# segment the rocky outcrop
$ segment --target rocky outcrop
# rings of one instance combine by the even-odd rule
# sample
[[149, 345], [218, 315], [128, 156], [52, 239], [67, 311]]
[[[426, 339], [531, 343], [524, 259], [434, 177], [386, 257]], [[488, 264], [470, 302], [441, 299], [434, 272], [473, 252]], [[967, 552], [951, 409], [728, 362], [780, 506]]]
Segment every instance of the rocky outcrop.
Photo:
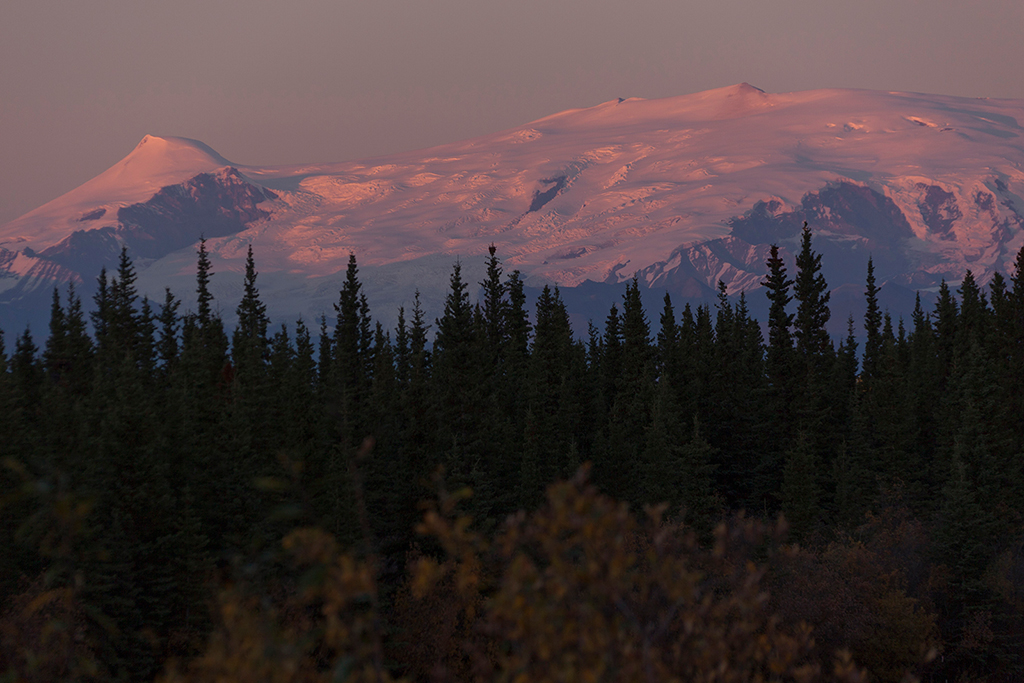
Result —
[[275, 194], [250, 182], [235, 168], [228, 167], [217, 173], [201, 173], [183, 183], [164, 187], [146, 202], [122, 207], [117, 212], [117, 224], [76, 231], [56, 244], [40, 252], [39, 256], [78, 272], [91, 275], [104, 265], [114, 264], [122, 245], [126, 245], [134, 258], [155, 259], [193, 244], [201, 237], [213, 238], [236, 234], [269, 214], [258, 204], [276, 198]]

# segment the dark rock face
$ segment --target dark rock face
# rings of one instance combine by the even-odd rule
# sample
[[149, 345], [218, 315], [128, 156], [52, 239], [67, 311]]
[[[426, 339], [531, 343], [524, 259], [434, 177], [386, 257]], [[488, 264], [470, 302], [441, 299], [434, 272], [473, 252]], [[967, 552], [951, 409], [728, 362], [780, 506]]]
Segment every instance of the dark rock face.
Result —
[[781, 204], [776, 200], [758, 203], [743, 216], [732, 219], [729, 223], [733, 235], [750, 244], [763, 244], [783, 241], [798, 236], [805, 220], [811, 225], [816, 235], [821, 234], [862, 238], [868, 247], [894, 247], [914, 234], [905, 216], [892, 200], [871, 188], [847, 182], [835, 182], [816, 192], [808, 192], [802, 199], [800, 208], [790, 212], [780, 212]]
[[797, 215], [801, 212], [781, 212], [782, 204], [778, 199], [772, 199], [768, 201], [757, 201], [753, 208], [740, 217], [734, 218], [728, 222], [732, 230], [732, 235], [749, 243], [754, 242], [777, 243], [794, 237], [799, 234], [804, 219]]
[[78, 230], [56, 244], [38, 253], [42, 257], [76, 271], [93, 275], [98, 273], [101, 267], [115, 265], [121, 246], [117, 238], [117, 228], [109, 226], [91, 230]]
[[[706, 296], [710, 289], [707, 284], [721, 278], [729, 283], [731, 293], [758, 286], [766, 273], [766, 264], [771, 243], [781, 245], [780, 253], [793, 272], [793, 261], [804, 222], [809, 223], [814, 235], [814, 247], [823, 257], [824, 274], [830, 283], [863, 282], [868, 257], [873, 256], [878, 277], [883, 280], [900, 272], [908, 265], [900, 245], [913, 235], [909, 222], [896, 204], [886, 196], [870, 188], [848, 182], [836, 182], [804, 195], [799, 208], [788, 212], [777, 198], [757, 202], [750, 211], [729, 221], [731, 236], [699, 244], [679, 246], [666, 260], [643, 269], [637, 274], [653, 287], [665, 287], [673, 291], [686, 290], [689, 296]], [[943, 219], [952, 212], [942, 203], [948, 200], [935, 194], [936, 210]]]
[[134, 258], [155, 259], [194, 243], [202, 236], [209, 238], [226, 236], [242, 231], [253, 222], [270, 215], [258, 206], [263, 201], [277, 198], [273, 193], [250, 183], [234, 168], [228, 168], [216, 174], [202, 173], [181, 184], [164, 187], [146, 202], [123, 207], [117, 211], [118, 225], [76, 231], [60, 242], [39, 253], [42, 257], [81, 273], [91, 275], [105, 265], [110, 266], [115, 263], [122, 244], [127, 246]]
[[39, 257], [27, 249], [19, 253], [0, 247], [0, 330], [14, 331], [24, 329], [27, 325], [34, 334], [43, 334], [47, 328], [50, 311], [50, 304], [53, 288], [58, 285], [62, 290], [67, 283], [74, 283], [81, 296], [82, 278], [76, 273], [54, 262]]
[[241, 231], [249, 224], [270, 214], [258, 207], [259, 203], [277, 196], [247, 182], [235, 168], [229, 168], [220, 174], [200, 174], [182, 184], [165, 187], [147, 202], [120, 208], [118, 212], [119, 233], [137, 255], [146, 258], [157, 258], [195, 242], [201, 235], [210, 238], [230, 235]]
[[106, 213], [106, 208], [101, 207], [83, 214], [77, 221], [82, 222], [97, 220], [103, 217]]
[[561, 190], [566, 186], [567, 179], [566, 175], [553, 178], [540, 180], [544, 184], [554, 184], [550, 188], [542, 192], [539, 190], [535, 191], [532, 201], [527, 213], [539, 211], [542, 207], [556, 197]]
[[[925, 196], [918, 205], [924, 222], [928, 229], [929, 233], [938, 235], [942, 240], [950, 240], [955, 239], [955, 235], [951, 232], [954, 222], [963, 217], [953, 193], [944, 191], [941, 187], [920, 183], [917, 188], [926, 189]], [[987, 195], [988, 200], [991, 204], [991, 195]]]

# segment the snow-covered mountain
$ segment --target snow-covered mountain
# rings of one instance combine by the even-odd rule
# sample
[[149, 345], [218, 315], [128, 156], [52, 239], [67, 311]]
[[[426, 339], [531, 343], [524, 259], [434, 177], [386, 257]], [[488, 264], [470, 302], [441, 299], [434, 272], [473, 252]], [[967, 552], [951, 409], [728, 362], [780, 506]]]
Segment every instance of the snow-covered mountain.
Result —
[[804, 219], [811, 224], [830, 285], [854, 298], [862, 287], [869, 253], [894, 302], [911, 300], [915, 289], [934, 289], [943, 278], [956, 283], [968, 267], [983, 282], [996, 270], [1007, 272], [1024, 240], [1024, 102], [861, 90], [828, 90], [773, 94], [742, 84], [695, 94], [656, 100], [626, 99], [559, 113], [514, 129], [458, 143], [364, 161], [275, 167], [233, 164], [202, 143], [184, 138], [147, 136], [126, 158], [93, 180], [0, 228], [0, 323], [15, 324], [47, 303], [54, 284], [73, 279], [88, 289], [102, 265], [113, 266], [122, 243], [135, 255], [141, 290], [161, 299], [165, 284], [187, 301], [193, 291], [196, 241], [204, 234], [213, 257], [215, 292], [228, 319], [237, 303], [247, 245], [254, 245], [262, 293], [276, 321], [311, 320], [332, 310], [350, 251], [356, 254], [374, 313], [386, 319], [420, 287], [432, 315], [457, 257], [476, 280], [489, 244], [494, 242], [508, 269], [520, 269], [530, 284], [618, 283], [637, 275], [646, 285], [690, 297], [706, 297], [721, 278], [732, 292], [758, 290], [771, 242], [792, 253]]

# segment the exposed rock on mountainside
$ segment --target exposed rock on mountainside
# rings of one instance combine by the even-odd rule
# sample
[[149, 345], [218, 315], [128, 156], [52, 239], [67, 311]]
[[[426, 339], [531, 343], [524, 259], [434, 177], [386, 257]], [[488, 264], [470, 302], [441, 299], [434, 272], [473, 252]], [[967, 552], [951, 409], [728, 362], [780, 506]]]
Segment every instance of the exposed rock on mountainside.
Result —
[[733, 292], [758, 289], [769, 244], [778, 243], [789, 262], [804, 220], [812, 226], [830, 286], [862, 286], [869, 254], [873, 257], [879, 282], [907, 290], [936, 287], [943, 278], [957, 282], [968, 267], [982, 283], [996, 270], [1007, 272], [1024, 239], [1024, 148], [1021, 137], [1024, 102], [854, 90], [830, 90], [777, 94], [744, 84], [663, 100], [617, 99], [589, 108], [562, 112], [509, 131], [424, 150], [364, 161], [275, 167], [233, 164], [202, 143], [190, 139], [147, 137], [124, 160], [88, 183], [0, 229], [0, 324], [17, 318], [16, 311], [35, 308], [31, 293], [73, 278], [89, 287], [102, 264], [111, 266], [122, 244], [139, 260], [139, 285], [152, 295], [168, 285], [187, 300], [192, 290], [196, 240], [205, 235], [217, 274], [213, 287], [229, 317], [248, 244], [253, 245], [261, 275], [261, 293], [278, 320], [312, 319], [329, 312], [350, 252], [356, 253], [374, 312], [388, 317], [420, 287], [428, 308], [439, 301], [455, 258], [472, 267], [494, 242], [508, 269], [521, 269], [529, 284], [573, 287], [588, 282], [615, 284], [637, 276], [646, 284], [691, 297], [709, 296], [721, 278]]
[[[115, 225], [77, 230], [56, 244], [40, 252], [39, 256], [81, 273], [98, 272], [99, 268], [117, 258], [123, 243], [136, 258], [154, 260], [194, 244], [197, 232], [208, 239], [237, 234], [258, 220], [267, 218], [270, 214], [257, 206], [261, 202], [277, 198], [274, 193], [247, 182], [235, 168], [229, 166], [215, 173], [201, 173], [182, 183], [164, 187], [146, 202], [122, 206], [117, 211]], [[100, 208], [88, 215], [98, 214], [94, 220], [101, 218], [106, 209]]]

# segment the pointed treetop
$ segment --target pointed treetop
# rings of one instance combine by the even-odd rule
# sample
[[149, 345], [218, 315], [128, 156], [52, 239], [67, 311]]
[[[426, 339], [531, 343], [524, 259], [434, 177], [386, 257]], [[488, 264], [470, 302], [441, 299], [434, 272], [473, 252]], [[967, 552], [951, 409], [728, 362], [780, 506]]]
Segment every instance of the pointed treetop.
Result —
[[866, 301], [866, 311], [864, 321], [864, 328], [867, 334], [863, 362], [863, 374], [867, 380], [877, 376], [882, 344], [882, 315], [879, 307], [878, 298], [879, 289], [876, 285], [873, 262], [869, 256], [867, 271], [865, 295]]
[[210, 277], [214, 274], [212, 268], [205, 245], [207, 240], [201, 236], [197, 253], [198, 257], [197, 268], [197, 321], [200, 327], [205, 327], [210, 323], [212, 316], [212, 308], [211, 304], [213, 297], [209, 290]]
[[762, 284], [765, 288], [767, 297], [770, 302], [768, 323], [769, 333], [769, 354], [776, 365], [781, 361], [781, 354], [792, 348], [792, 338], [790, 330], [793, 322], [793, 314], [787, 313], [787, 307], [792, 300], [790, 289], [794, 281], [787, 277], [786, 267], [779, 253], [778, 245], [773, 244], [770, 248], [770, 255], [766, 264], [769, 269], [769, 274]]
[[242, 337], [251, 340], [265, 340], [269, 321], [266, 314], [266, 305], [261, 301], [256, 283], [258, 273], [255, 269], [252, 245], [248, 246], [243, 287], [243, 297], [236, 311], [238, 316], [238, 330]]
[[795, 279], [794, 296], [799, 303], [794, 321], [797, 349], [803, 357], [817, 357], [829, 352], [831, 348], [831, 341], [826, 328], [827, 323], [830, 317], [828, 285], [821, 271], [821, 256], [812, 249], [812, 234], [805, 220], [802, 234], [801, 249], [796, 261], [798, 271]]

